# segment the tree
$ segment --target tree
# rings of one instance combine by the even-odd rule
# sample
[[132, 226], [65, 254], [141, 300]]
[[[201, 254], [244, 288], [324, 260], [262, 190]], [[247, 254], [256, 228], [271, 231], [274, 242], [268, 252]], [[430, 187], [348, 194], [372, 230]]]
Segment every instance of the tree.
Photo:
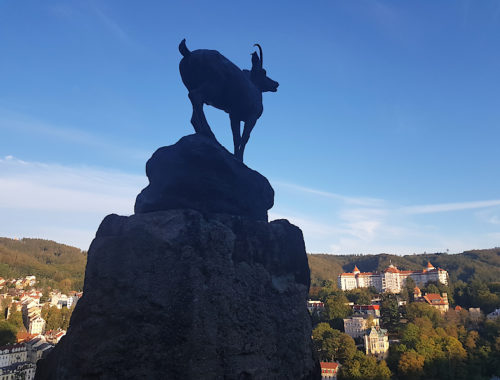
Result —
[[376, 380], [388, 380], [392, 377], [392, 373], [387, 364], [385, 360], [383, 360], [378, 364], [375, 377]]
[[345, 318], [352, 313], [351, 307], [349, 306], [349, 302], [346, 296], [341, 292], [334, 295], [328, 296], [326, 300], [325, 306], [325, 310], [329, 319], [341, 318]]
[[343, 330], [343, 319], [352, 314], [352, 310], [348, 303], [349, 302], [344, 293], [340, 291], [333, 295], [328, 296], [325, 303], [325, 309], [326, 317], [330, 322], [333, 327], [339, 330]]
[[339, 374], [339, 380], [389, 380], [392, 374], [384, 361], [377, 363], [376, 359], [371, 356], [367, 356], [357, 349], [351, 361], [346, 362], [340, 369]]
[[400, 315], [398, 303], [396, 295], [391, 293], [387, 293], [382, 296], [381, 311], [381, 318], [382, 326], [390, 331], [394, 331], [399, 324], [400, 319]]
[[402, 334], [401, 343], [403, 344], [410, 349], [415, 349], [418, 342], [419, 342], [420, 338], [420, 328], [413, 323], [408, 323], [405, 327]]
[[425, 303], [421, 302], [415, 302], [410, 304], [406, 308], [406, 314], [409, 321], [413, 321], [417, 318], [427, 317], [432, 322], [434, 326], [436, 326], [443, 321], [441, 314], [437, 309]]
[[413, 351], [409, 351], [402, 354], [399, 361], [398, 366], [398, 373], [401, 378], [414, 379], [420, 379], [423, 375], [424, 366], [425, 358], [417, 353]]
[[18, 329], [14, 326], [6, 321], [0, 321], [0, 346], [2, 346], [11, 343], [15, 343]]
[[330, 327], [329, 323], [321, 323], [312, 331], [313, 339], [313, 345], [321, 361], [338, 361], [343, 364], [351, 360], [356, 351], [355, 341], [348, 335]]
[[402, 288], [400, 295], [403, 299], [407, 301], [407, 303], [415, 301], [414, 300], [414, 290], [416, 285], [414, 280], [410, 277], [408, 277], [405, 282], [404, 286]]
[[62, 315], [61, 310], [56, 307], [50, 307], [47, 314], [46, 321], [46, 330], [54, 330], [62, 327], [63, 322], [63, 318]]
[[11, 311], [11, 313], [8, 319], [8, 321], [11, 325], [15, 326], [18, 330], [22, 331], [26, 331], [24, 324], [22, 315], [21, 311]]

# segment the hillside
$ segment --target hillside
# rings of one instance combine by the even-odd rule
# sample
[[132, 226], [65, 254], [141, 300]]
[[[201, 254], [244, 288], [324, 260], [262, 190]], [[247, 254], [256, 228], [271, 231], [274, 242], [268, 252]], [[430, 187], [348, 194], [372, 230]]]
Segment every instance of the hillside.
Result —
[[30, 239], [26, 238], [19, 240], [15, 240], [7, 238], [0, 238], [0, 277], [7, 278], [19, 277], [29, 275], [35, 275], [40, 282], [42, 286], [48, 285], [53, 287], [66, 288], [73, 290], [82, 290], [87, 253], [77, 248], [47, 240], [39, 239]]
[[337, 282], [337, 276], [343, 272], [351, 272], [356, 264], [361, 272], [380, 271], [388, 267], [391, 262], [400, 269], [409, 270], [420, 270], [430, 261], [434, 266], [443, 268], [448, 271], [451, 281], [461, 280], [467, 282], [477, 279], [487, 282], [499, 281], [500, 277], [500, 248], [467, 251], [457, 254], [449, 254], [443, 253], [397, 256], [388, 254], [368, 255], [344, 255], [308, 254], [312, 283], [318, 285], [325, 280]]

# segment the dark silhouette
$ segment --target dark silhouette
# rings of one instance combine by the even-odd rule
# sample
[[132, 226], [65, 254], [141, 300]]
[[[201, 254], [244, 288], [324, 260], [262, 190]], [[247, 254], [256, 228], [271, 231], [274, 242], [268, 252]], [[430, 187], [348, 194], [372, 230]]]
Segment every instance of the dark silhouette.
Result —
[[[242, 70], [222, 55], [218, 51], [202, 49], [193, 51], [189, 51], [183, 38], [178, 48], [183, 57], [179, 66], [182, 80], [189, 92], [189, 97], [193, 107], [191, 122], [196, 132], [214, 139], [215, 137], [209, 126], [203, 111], [203, 104], [211, 105], [228, 113], [230, 117], [234, 146], [234, 154], [238, 160], [243, 161], [243, 154], [252, 130], [263, 111], [262, 98], [262, 92], [276, 92], [278, 87], [279, 83], [267, 77], [266, 72], [263, 68], [263, 61], [262, 48], [257, 44], [253, 45], [259, 47], [260, 57], [256, 52], [252, 53], [252, 70]], [[240, 134], [240, 124], [243, 120], [244, 124], [243, 135]]]

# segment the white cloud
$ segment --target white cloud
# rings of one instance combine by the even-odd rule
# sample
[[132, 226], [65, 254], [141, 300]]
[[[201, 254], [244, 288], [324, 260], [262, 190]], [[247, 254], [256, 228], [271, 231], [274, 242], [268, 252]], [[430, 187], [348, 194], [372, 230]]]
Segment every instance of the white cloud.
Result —
[[132, 157], [144, 160], [149, 158], [150, 153], [136, 149], [135, 147], [120, 145], [116, 144], [116, 140], [111, 142], [103, 136], [89, 133], [87, 131], [67, 125], [62, 126], [38, 120], [33, 117], [16, 113], [0, 106], [0, 129], [16, 131], [18, 133], [22, 132], [25, 135], [34, 136], [40, 136], [44, 138], [50, 137], [67, 143], [94, 148], [100, 151], [105, 151], [111, 154], [122, 157]]
[[[289, 184], [280, 183], [277, 197], [292, 195], [293, 203], [285, 204], [286, 209], [281, 208], [282, 201], [270, 212], [270, 219], [286, 218], [303, 230], [308, 252], [344, 253], [378, 253], [382, 252], [402, 254], [443, 251], [447, 249], [453, 252], [499, 245], [500, 236], [497, 230], [477, 232], [451, 230], [434, 220], [433, 213], [482, 209], [463, 222], [471, 226], [479, 221], [488, 222], [493, 229], [498, 226], [498, 200], [400, 207], [386, 200], [364, 197], [351, 197]], [[0, 159], [0, 235], [38, 237], [52, 239], [87, 249], [102, 218], [108, 213], [132, 214], [136, 196], [147, 184], [147, 177], [107, 169], [79, 166], [79, 167], [24, 161], [9, 155]], [[423, 215], [415, 220], [415, 215]]]
[[384, 201], [380, 199], [375, 198], [363, 197], [352, 197], [341, 195], [336, 193], [319, 190], [303, 186], [280, 181], [272, 181], [273, 185], [278, 187], [291, 189], [306, 194], [317, 195], [321, 197], [328, 198], [345, 202], [349, 204], [353, 204], [361, 206], [378, 206], [384, 203]]
[[402, 212], [410, 214], [421, 214], [434, 213], [466, 210], [498, 206], [500, 206], [500, 200], [489, 200], [485, 201], [478, 201], [466, 202], [450, 203], [436, 204], [424, 205], [410, 206], [401, 208]]
[[[448, 249], [453, 252], [474, 248], [481, 248], [495, 245], [495, 235], [477, 232], [479, 228], [475, 225], [477, 218], [462, 218], [462, 225], [456, 222], [454, 227], [449, 227], [442, 220], [437, 221], [433, 214], [444, 212], [450, 213], [450, 218], [454, 217], [453, 212], [484, 208], [482, 217], [491, 224], [496, 223], [498, 216], [495, 212], [500, 201], [495, 200], [409, 206], [402, 206], [388, 200], [365, 197], [356, 198], [286, 183], [279, 182], [280, 192], [294, 191], [302, 194], [306, 197], [294, 195], [298, 201], [286, 212], [280, 212], [285, 217], [292, 215], [289, 219], [303, 229], [307, 245], [311, 252], [324, 252], [328, 250], [334, 253], [378, 253], [383, 252], [401, 254], [444, 251]], [[307, 211], [310, 195], [315, 196], [321, 207], [316, 207], [314, 213]], [[415, 219], [416, 214], [423, 217]]]
[[95, 213], [111, 212], [132, 213], [135, 196], [146, 183], [147, 178], [114, 171], [84, 167], [67, 167], [56, 164], [47, 164], [18, 160], [8, 155], [5, 159], [0, 159], [0, 208], [11, 208], [45, 210], [64, 210], [70, 212]]
[[83, 249], [87, 249], [102, 218], [107, 214], [113, 213], [124, 214], [132, 214], [136, 196], [147, 184], [147, 177], [132, 175], [112, 170], [86, 167], [70, 167], [61, 165], [22, 161], [11, 156], [7, 156], [0, 160], [0, 227], [1, 235], [48, 238], [69, 244], [74, 244]]

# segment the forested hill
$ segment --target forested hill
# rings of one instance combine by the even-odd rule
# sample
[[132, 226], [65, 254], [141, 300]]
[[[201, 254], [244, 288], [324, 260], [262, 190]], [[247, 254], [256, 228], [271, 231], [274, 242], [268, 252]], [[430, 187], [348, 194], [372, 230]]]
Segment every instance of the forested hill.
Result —
[[386, 254], [370, 255], [344, 255], [308, 254], [312, 283], [319, 286], [323, 280], [337, 281], [337, 276], [344, 272], [352, 272], [355, 264], [361, 272], [381, 271], [389, 266], [391, 262], [400, 269], [407, 270], [422, 270], [429, 260], [435, 267], [440, 267], [448, 271], [451, 281], [461, 280], [467, 282], [474, 280], [489, 282], [500, 281], [500, 248], [466, 251], [459, 254], [451, 254], [441, 253], [398, 256]]
[[42, 286], [49, 286], [56, 287], [60, 289], [77, 290], [82, 290], [87, 253], [77, 248], [47, 240], [39, 239], [32, 239], [24, 238], [20, 240], [16, 240], [7, 238], [0, 238], [0, 277], [7, 278], [15, 278], [30, 275], [35, 275], [40, 282]]

